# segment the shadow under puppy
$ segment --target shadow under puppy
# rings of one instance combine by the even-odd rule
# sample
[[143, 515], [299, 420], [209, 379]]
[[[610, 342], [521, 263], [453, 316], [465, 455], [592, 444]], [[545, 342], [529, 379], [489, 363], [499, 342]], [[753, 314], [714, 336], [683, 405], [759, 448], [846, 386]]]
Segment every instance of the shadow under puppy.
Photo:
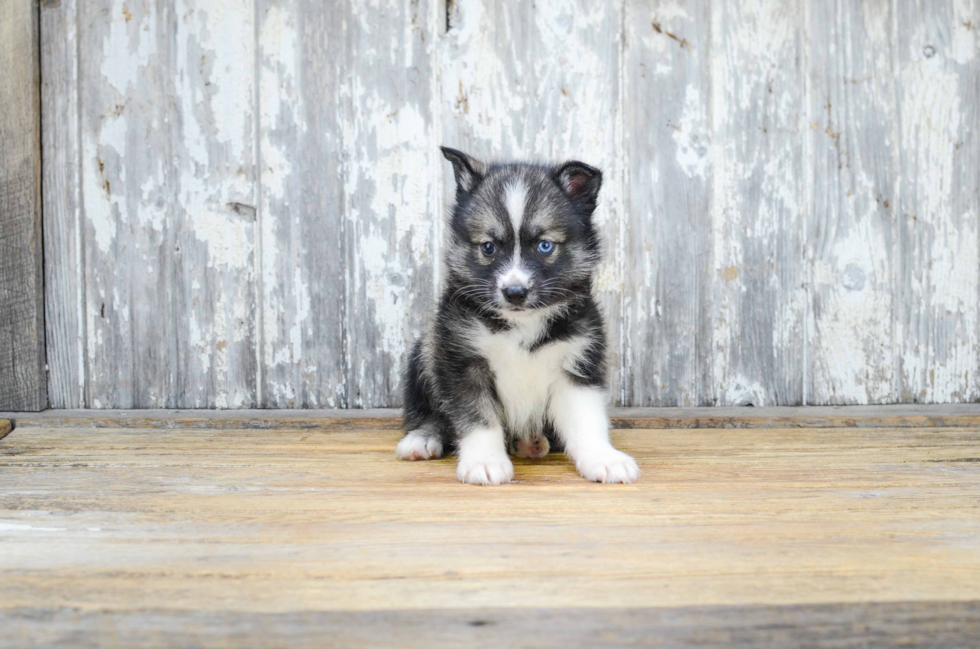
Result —
[[640, 472], [634, 459], [614, 448], [609, 441], [604, 323], [592, 293], [594, 275], [600, 256], [600, 242], [592, 218], [601, 184], [601, 171], [576, 160], [554, 167], [520, 163], [487, 165], [461, 152], [442, 147], [443, 154], [452, 163], [457, 186], [445, 257], [447, 281], [434, 319], [412, 349], [404, 381], [405, 435], [397, 446], [396, 455], [404, 460], [427, 460], [456, 450], [458, 480], [471, 484], [496, 485], [510, 481], [515, 475], [508, 448], [520, 457], [544, 458], [553, 443], [563, 448], [584, 478], [598, 482], [625, 483], [636, 481]]

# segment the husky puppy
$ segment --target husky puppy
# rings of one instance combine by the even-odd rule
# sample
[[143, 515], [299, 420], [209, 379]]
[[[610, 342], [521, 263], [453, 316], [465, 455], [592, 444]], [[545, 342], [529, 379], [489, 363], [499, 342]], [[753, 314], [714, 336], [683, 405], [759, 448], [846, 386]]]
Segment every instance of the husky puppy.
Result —
[[610, 483], [631, 483], [640, 473], [635, 460], [610, 445], [607, 406], [604, 323], [592, 293], [594, 272], [600, 257], [600, 242], [592, 219], [601, 183], [601, 171], [579, 161], [568, 162], [554, 167], [529, 164], [485, 164], [461, 152], [442, 147], [443, 155], [452, 163], [456, 182], [456, 202], [451, 215], [445, 259], [447, 281], [434, 320], [412, 348], [404, 379], [405, 435], [397, 446], [396, 457], [407, 460], [426, 460], [457, 452], [457, 479], [470, 484], [496, 485], [513, 480], [514, 470], [507, 449], [522, 457], [543, 458], [553, 445], [562, 447], [585, 479]]

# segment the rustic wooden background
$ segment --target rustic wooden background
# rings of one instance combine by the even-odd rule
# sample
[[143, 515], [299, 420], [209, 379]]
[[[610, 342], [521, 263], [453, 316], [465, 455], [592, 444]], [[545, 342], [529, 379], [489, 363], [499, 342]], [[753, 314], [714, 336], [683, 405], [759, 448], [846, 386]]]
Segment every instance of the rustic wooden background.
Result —
[[976, 401], [980, 396], [980, 51], [980, 0], [745, 0], [713, 1], [416, 0], [324, 2], [313, 0], [43, 0], [40, 6], [46, 328], [50, 402], [53, 407], [361, 407], [398, 405], [399, 368], [438, 287], [443, 215], [452, 193], [451, 171], [436, 147], [443, 143], [484, 156], [583, 159], [606, 172], [600, 213], [607, 251], [598, 286], [609, 320], [614, 401], [623, 405], [761, 405]]
[[35, 411], [47, 407], [45, 375], [43, 269], [41, 194], [41, 135], [39, 77], [39, 26], [37, 6], [29, 0], [1, 0], [0, 5], [0, 410]]

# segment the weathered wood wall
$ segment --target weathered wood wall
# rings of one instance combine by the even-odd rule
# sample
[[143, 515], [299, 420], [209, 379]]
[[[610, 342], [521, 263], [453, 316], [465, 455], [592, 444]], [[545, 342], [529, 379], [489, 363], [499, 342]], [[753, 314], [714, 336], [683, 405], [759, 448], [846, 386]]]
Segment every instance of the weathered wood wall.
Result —
[[309, 0], [45, 0], [42, 5], [47, 333], [53, 407], [364, 407], [398, 405], [398, 370], [438, 287], [443, 215], [452, 194], [451, 172], [436, 149], [440, 143], [492, 157], [579, 158], [604, 168], [606, 181], [599, 216], [608, 246], [598, 286], [610, 323], [615, 402], [625, 405], [760, 405], [975, 401], [980, 398], [980, 0], [641, 1], [531, 0], [403, 0], [323, 3]]
[[34, 411], [47, 407], [47, 379], [45, 373], [45, 344], [41, 214], [40, 86], [38, 40], [38, 12], [34, 0], [4, 0], [0, 5], [0, 409]]

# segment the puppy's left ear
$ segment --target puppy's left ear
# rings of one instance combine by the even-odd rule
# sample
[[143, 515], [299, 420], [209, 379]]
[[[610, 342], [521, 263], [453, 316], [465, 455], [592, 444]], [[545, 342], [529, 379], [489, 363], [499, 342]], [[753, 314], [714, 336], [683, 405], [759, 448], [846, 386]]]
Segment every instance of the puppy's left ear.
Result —
[[602, 181], [602, 175], [600, 170], [578, 161], [571, 161], [559, 166], [554, 172], [555, 179], [569, 197], [586, 205], [592, 210], [596, 207], [598, 196]]
[[445, 158], [452, 163], [457, 186], [457, 200], [462, 195], [470, 192], [483, 179], [487, 172], [487, 165], [460, 151], [444, 146], [440, 148]]

